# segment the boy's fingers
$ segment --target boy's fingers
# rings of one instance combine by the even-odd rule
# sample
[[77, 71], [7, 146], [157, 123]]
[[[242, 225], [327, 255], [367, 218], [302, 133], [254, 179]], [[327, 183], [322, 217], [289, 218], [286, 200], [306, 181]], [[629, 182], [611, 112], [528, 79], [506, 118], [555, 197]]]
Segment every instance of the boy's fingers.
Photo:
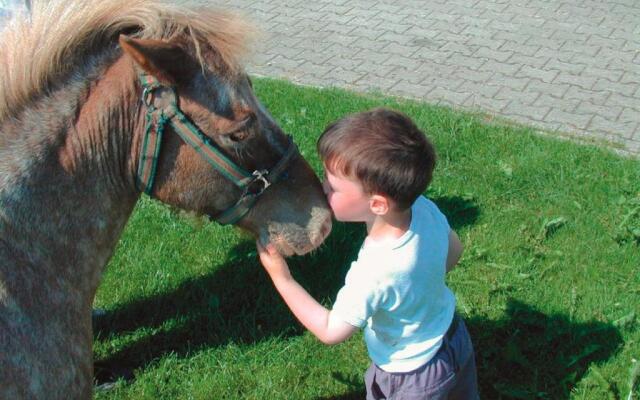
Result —
[[256, 246], [258, 250], [259, 253], [267, 253], [270, 255], [275, 255], [279, 254], [276, 249], [274, 245], [270, 243], [266, 245], [266, 247], [262, 245], [259, 241], [256, 241]]

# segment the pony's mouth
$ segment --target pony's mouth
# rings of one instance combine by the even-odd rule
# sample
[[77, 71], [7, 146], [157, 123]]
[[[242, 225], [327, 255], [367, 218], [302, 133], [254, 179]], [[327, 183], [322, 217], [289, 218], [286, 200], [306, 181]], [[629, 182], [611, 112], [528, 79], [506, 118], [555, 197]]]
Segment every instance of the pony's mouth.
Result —
[[322, 225], [318, 231], [310, 237], [307, 236], [304, 244], [288, 239], [284, 234], [270, 234], [267, 232], [262, 232], [259, 236], [258, 240], [263, 247], [267, 247], [267, 244], [272, 244], [282, 256], [287, 257], [294, 255], [304, 255], [314, 250], [322, 244], [331, 231], [332, 223], [330, 216]]
[[269, 237], [269, 235], [261, 234], [258, 240], [262, 247], [266, 248], [268, 244], [272, 244], [278, 252], [280, 254], [284, 257], [289, 257], [295, 254], [300, 255], [307, 253], [305, 251], [296, 249], [291, 245], [281, 236], [273, 236]]

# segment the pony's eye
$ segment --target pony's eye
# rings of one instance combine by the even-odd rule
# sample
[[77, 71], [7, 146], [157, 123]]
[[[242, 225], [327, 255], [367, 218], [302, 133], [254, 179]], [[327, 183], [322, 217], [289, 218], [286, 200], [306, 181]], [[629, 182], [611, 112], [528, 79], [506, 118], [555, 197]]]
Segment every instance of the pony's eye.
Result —
[[249, 136], [249, 129], [255, 119], [253, 115], [249, 115], [241, 121], [237, 123], [234, 127], [227, 131], [222, 134], [227, 137], [232, 141], [237, 142], [241, 141], [245, 139]]
[[249, 134], [250, 133], [246, 130], [241, 130], [243, 131], [239, 131], [229, 134], [228, 135], [229, 139], [230, 139], [235, 142], [239, 142], [244, 140]]

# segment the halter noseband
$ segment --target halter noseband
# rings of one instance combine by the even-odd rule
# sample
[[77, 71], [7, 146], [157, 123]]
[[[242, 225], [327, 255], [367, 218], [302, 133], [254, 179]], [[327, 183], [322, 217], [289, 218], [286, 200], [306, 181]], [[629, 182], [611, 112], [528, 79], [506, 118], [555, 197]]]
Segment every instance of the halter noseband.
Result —
[[[173, 129], [182, 139], [186, 143], [192, 147], [210, 164], [225, 177], [243, 190], [241, 197], [234, 205], [212, 218], [222, 225], [233, 224], [240, 220], [252, 207], [267, 188], [278, 181], [293, 156], [297, 154], [297, 148], [290, 136], [288, 136], [288, 148], [278, 163], [270, 170], [263, 169], [254, 171], [250, 173], [232, 161], [219, 150], [211, 144], [211, 140], [195, 125], [190, 121], [177, 105], [177, 95], [174, 88], [162, 84], [153, 76], [146, 74], [140, 74], [140, 80], [143, 88], [142, 99], [147, 109], [146, 126], [137, 175], [137, 184], [139, 189], [151, 196], [161, 144], [162, 136], [168, 122]], [[162, 107], [156, 107], [152, 102], [158, 93], [163, 101]]]

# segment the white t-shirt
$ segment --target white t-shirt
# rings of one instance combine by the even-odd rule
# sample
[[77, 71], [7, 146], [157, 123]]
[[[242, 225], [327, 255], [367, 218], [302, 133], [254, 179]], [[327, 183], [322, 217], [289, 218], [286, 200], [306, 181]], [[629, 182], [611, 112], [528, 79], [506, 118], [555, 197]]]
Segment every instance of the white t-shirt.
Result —
[[412, 206], [412, 215], [409, 230], [402, 236], [394, 240], [379, 242], [366, 241], [346, 275], [345, 284], [338, 293], [332, 312], [347, 323], [357, 327], [364, 327], [364, 337], [371, 358], [376, 365], [388, 372], [408, 372], [422, 366], [434, 356], [442, 343], [442, 339], [452, 321], [455, 309], [455, 296], [445, 284], [446, 262], [448, 251], [448, 237], [450, 228], [446, 218], [432, 201], [420, 196]]

